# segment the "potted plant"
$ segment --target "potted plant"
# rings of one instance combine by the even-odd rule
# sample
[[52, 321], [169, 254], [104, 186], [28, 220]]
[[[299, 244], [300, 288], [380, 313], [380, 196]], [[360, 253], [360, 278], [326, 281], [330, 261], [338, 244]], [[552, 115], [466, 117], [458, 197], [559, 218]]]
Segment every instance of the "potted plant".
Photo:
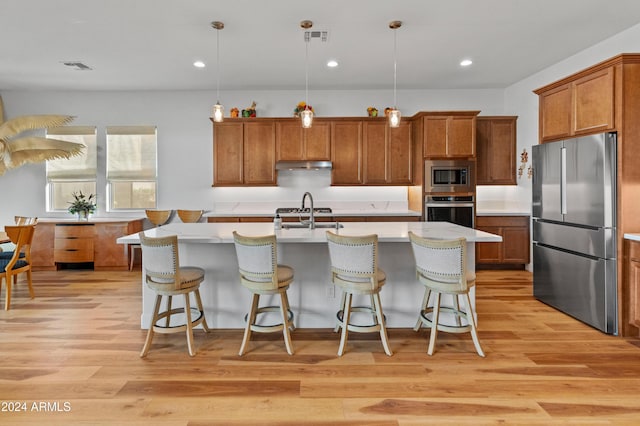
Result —
[[95, 212], [97, 206], [95, 202], [95, 195], [91, 193], [88, 197], [80, 191], [72, 193], [74, 200], [71, 202], [69, 202], [70, 205], [68, 209], [69, 212], [78, 216], [78, 220], [88, 220], [89, 215]]

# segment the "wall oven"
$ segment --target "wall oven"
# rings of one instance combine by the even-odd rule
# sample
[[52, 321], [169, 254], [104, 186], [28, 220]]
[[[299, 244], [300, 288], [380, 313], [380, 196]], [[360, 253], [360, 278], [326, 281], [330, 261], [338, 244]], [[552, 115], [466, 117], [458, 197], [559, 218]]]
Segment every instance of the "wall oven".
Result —
[[455, 196], [451, 195], [445, 196], [432, 196], [428, 195], [425, 200], [425, 217], [427, 222], [446, 221], [470, 228], [474, 228], [475, 214], [475, 204], [473, 196]]
[[475, 161], [469, 160], [427, 160], [425, 163], [425, 174], [424, 172], [425, 186], [424, 191], [427, 193], [475, 193]]

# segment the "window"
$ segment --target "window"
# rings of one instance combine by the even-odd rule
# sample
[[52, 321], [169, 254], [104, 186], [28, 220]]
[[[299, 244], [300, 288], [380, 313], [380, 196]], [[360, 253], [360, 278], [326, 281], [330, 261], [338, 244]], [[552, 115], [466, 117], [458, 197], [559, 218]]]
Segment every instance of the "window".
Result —
[[82, 154], [65, 159], [50, 160], [46, 162], [47, 194], [47, 211], [66, 211], [72, 198], [72, 193], [81, 191], [85, 194], [96, 194], [96, 174], [97, 156], [96, 127], [86, 126], [65, 126], [57, 128], [51, 128], [47, 130], [46, 137], [61, 140], [83, 144], [86, 148]]
[[107, 179], [109, 198], [109, 210], [136, 210], [156, 208], [157, 174], [157, 152], [156, 145], [157, 137], [156, 128], [152, 126], [109, 126], [106, 130], [107, 162]]

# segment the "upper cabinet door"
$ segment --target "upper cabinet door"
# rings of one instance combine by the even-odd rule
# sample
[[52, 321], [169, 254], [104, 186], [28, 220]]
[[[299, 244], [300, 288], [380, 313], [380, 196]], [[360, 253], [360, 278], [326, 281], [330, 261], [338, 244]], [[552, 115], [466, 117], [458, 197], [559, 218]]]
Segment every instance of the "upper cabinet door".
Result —
[[466, 116], [457, 117], [457, 115], [449, 118], [449, 125], [447, 143], [447, 157], [475, 157], [476, 153], [475, 148], [475, 116], [470, 117]]
[[386, 122], [373, 122], [369, 123], [365, 123], [364, 130], [364, 141], [365, 139], [364, 150], [365, 158], [364, 165], [365, 165], [364, 180], [365, 184], [386, 184], [388, 179], [388, 163], [387, 126]]
[[388, 129], [388, 158], [387, 162], [388, 168], [388, 179], [387, 183], [412, 185], [413, 167], [412, 132], [412, 124], [406, 120], [401, 122], [400, 127]]
[[275, 185], [277, 181], [275, 169], [275, 124], [270, 121], [268, 122], [252, 122], [244, 124], [244, 183], [248, 185]]
[[423, 151], [425, 157], [447, 157], [447, 142], [448, 116], [436, 116], [434, 117], [424, 117], [423, 126]]
[[476, 126], [477, 172], [476, 185], [516, 185], [516, 116], [495, 116], [493, 117], [477, 117]]
[[243, 123], [237, 122], [225, 122], [221, 123], [215, 123], [213, 128], [214, 136], [214, 186], [233, 185], [239, 185], [243, 184], [243, 140], [244, 136]]
[[276, 160], [294, 160], [292, 161], [302, 160], [304, 156], [303, 135], [303, 130], [300, 123], [298, 119], [297, 121], [276, 122]]
[[542, 140], [552, 140], [570, 136], [571, 134], [571, 101], [572, 97], [571, 92], [571, 87], [568, 83], [559, 87], [544, 93], [540, 95], [540, 118], [539, 129]]
[[362, 121], [337, 121], [332, 123], [331, 132], [331, 148], [333, 168], [332, 173], [332, 185], [358, 185], [363, 183], [363, 172], [362, 168], [363, 148], [363, 125]]
[[574, 134], [591, 133], [610, 130], [614, 128], [614, 69], [610, 67], [577, 80], [572, 83], [573, 95], [573, 110], [574, 114], [573, 127]]
[[327, 161], [331, 159], [331, 126], [329, 122], [319, 122], [316, 120], [311, 128], [302, 129], [305, 148], [304, 149], [305, 160], [325, 160]]

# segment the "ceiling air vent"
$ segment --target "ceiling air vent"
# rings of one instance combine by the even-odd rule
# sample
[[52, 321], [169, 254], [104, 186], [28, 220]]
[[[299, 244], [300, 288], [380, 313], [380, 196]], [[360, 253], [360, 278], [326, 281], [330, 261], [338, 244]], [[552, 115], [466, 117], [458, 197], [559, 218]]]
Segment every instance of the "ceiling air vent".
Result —
[[74, 68], [74, 69], [83, 71], [86, 70], [92, 70], [92, 68], [81, 62], [63, 62], [64, 65], [70, 67]]
[[305, 42], [312, 41], [310, 40], [316, 39], [320, 40], [322, 42], [327, 42], [328, 38], [328, 31], [305, 31], [304, 34], [304, 38]]

